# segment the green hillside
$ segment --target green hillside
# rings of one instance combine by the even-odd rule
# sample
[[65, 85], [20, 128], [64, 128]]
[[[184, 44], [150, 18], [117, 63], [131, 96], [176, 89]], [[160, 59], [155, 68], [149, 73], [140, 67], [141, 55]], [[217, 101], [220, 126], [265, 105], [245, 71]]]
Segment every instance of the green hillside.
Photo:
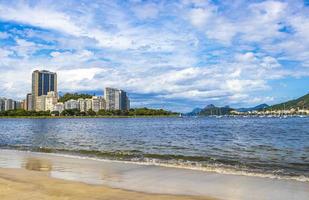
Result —
[[197, 115], [203, 116], [214, 115], [224, 115], [229, 114], [232, 109], [229, 107], [228, 106], [224, 107], [217, 107], [212, 104], [211, 104], [207, 106], [203, 109], [198, 112]]
[[278, 110], [289, 109], [294, 108], [294, 109], [298, 108], [303, 109], [301, 108], [309, 109], [309, 93], [297, 99], [292, 100], [282, 103], [274, 105], [271, 106], [266, 109], [270, 110]]

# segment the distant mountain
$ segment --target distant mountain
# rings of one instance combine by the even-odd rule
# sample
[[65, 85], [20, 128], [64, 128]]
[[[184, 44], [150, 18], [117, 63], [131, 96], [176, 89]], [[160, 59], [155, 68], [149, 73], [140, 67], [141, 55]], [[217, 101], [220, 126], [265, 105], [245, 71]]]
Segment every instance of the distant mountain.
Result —
[[248, 108], [242, 108], [236, 109], [236, 111], [241, 112], [257, 111], [264, 110], [262, 109], [266, 109], [270, 106], [266, 104], [261, 104], [254, 107]]
[[195, 116], [199, 114], [198, 113], [203, 109], [201, 108], [196, 108], [194, 109], [190, 112], [185, 115], [191, 116]]
[[239, 112], [260, 111], [264, 109], [269, 110], [279, 110], [295, 108], [294, 109], [300, 108], [301, 110], [302, 108], [309, 109], [309, 93], [299, 98], [285, 102], [278, 104], [270, 106], [266, 104], [261, 104], [254, 107], [248, 108], [243, 108], [235, 109], [228, 107], [230, 106], [220, 107], [216, 107], [215, 105], [211, 104], [208, 105], [204, 108], [196, 108], [194, 109], [190, 112], [185, 115], [192, 116], [222, 115], [230, 114], [231, 110], [235, 110]]
[[212, 104], [211, 104], [207, 106], [199, 112], [199, 115], [206, 115], [204, 116], [211, 115], [225, 115], [230, 113], [230, 111], [234, 110], [228, 106], [222, 107], [217, 107]]
[[216, 107], [215, 105], [211, 104], [209, 106], [208, 104], [205, 108], [201, 109], [202, 108], [196, 108], [189, 113], [188, 113], [185, 115], [192, 116], [199, 116], [216, 115], [222, 115], [229, 114], [231, 110], [234, 110], [228, 106], [222, 107]]
[[295, 108], [293, 109], [300, 108], [309, 108], [309, 93], [299, 98], [285, 102], [278, 104], [273, 105], [267, 108], [269, 110], [279, 110], [288, 109]]

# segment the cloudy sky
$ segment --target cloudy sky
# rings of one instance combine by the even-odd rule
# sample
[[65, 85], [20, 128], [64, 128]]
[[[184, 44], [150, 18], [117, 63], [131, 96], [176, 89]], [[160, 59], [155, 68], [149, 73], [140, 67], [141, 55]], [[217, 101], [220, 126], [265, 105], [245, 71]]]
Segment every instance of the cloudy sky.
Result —
[[48, 0], [17, 1], [11, 0], [0, 0], [0, 96], [21, 99], [31, 90], [31, 72], [35, 69], [46, 69], [58, 73], [58, 87], [60, 92], [84, 92], [100, 94], [105, 86], [121, 88], [129, 92], [133, 108], [143, 106], [182, 111], [188, 111], [195, 107], [202, 107], [211, 103], [221, 106], [229, 105], [234, 107], [251, 106], [263, 103], [272, 104], [307, 94], [309, 90], [309, 1], [297, 0], [278, 1], [244, 0], [178, 0], [155, 1], [137, 0], [111, 0], [89, 1], [64, 0], [60, 1]]

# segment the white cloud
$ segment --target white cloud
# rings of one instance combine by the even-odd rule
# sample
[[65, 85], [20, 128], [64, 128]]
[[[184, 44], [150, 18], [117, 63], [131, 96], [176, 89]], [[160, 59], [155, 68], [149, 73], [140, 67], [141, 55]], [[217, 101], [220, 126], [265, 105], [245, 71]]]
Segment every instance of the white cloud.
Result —
[[201, 28], [210, 20], [211, 20], [212, 15], [212, 11], [207, 9], [201, 8], [194, 8], [196, 9], [192, 9], [189, 15], [190, 20], [193, 25], [198, 27]]
[[8, 57], [11, 53], [12, 55], [12, 52], [4, 49], [0, 49], [0, 58], [2, 59]]
[[[191, 8], [189, 12], [189, 19], [191, 23], [205, 33], [208, 38], [217, 40], [225, 44], [230, 44], [231, 41], [237, 32], [237, 31], [234, 26], [229, 20], [218, 14], [217, 9], [216, 7], [208, 4], [204, 5], [203, 3], [203, 7]], [[197, 5], [201, 5], [199, 4], [194, 4]]]
[[133, 10], [136, 16], [141, 19], [143, 20], [146, 19], [152, 19], [156, 18], [159, 13], [159, 9], [160, 9], [157, 4], [151, 3], [145, 3], [141, 4], [138, 5], [134, 6], [133, 5]]
[[[113, 1], [107, 2], [91, 2], [86, 6], [76, 2], [60, 2], [46, 6], [44, 1], [30, 4], [23, 2], [8, 4], [0, 3], [0, 18], [2, 22], [31, 25], [10, 29], [0, 33], [1, 44], [5, 41], [0, 50], [0, 67], [2, 81], [3, 89], [0, 94], [10, 96], [30, 90], [31, 71], [37, 67], [57, 71], [59, 76], [59, 89], [63, 91], [90, 90], [100, 90], [107, 86], [119, 87], [140, 94], [155, 94], [156, 100], [148, 99], [149, 103], [165, 103], [181, 99], [202, 102], [214, 101], [220, 103], [255, 103], [263, 101], [273, 102], [274, 97], [264, 98], [260, 95], [273, 89], [270, 82], [289, 77], [309, 77], [309, 69], [304, 67], [309, 65], [309, 23], [305, 8], [300, 5], [295, 6], [289, 2], [275, 1], [250, 2], [240, 1], [232, 5], [228, 2], [214, 4], [212, 1], [194, 0], [185, 0], [178, 3], [172, 1], [146, 3], [142, 1], [119, 3]], [[298, 62], [294, 65], [285, 65], [286, 61]], [[5, 74], [11, 78], [2, 78]]]
[[72, 19], [68, 16], [62, 13], [51, 10], [47, 8], [39, 7], [35, 6], [31, 7], [26, 4], [19, 4], [15, 7], [11, 7], [0, 5], [0, 17], [5, 20], [20, 22], [44, 28], [52, 29], [62, 31], [69, 34], [75, 35], [79, 35], [83, 32], [78, 26], [72, 23]]

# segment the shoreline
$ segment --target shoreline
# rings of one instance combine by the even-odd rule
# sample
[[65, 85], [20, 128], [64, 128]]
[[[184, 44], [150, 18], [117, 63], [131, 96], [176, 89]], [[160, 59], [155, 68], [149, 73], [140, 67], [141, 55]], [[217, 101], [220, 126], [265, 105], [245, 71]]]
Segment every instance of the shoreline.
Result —
[[146, 115], [126, 116], [116, 116], [106, 115], [98, 116], [100, 115], [88, 116], [0, 116], [0, 119], [79, 119], [104, 118], [116, 118], [114, 119], [121, 118], [194, 118], [198, 117], [199, 118], [210, 117], [214, 117], [239, 118], [244, 118], [248, 117], [255, 118], [281, 118], [284, 116], [288, 118], [293, 117], [309, 117], [309, 115], [300, 115], [296, 114], [294, 115], [225, 115], [215, 115], [195, 116], [187, 116], [179, 117], [179, 115]]
[[[133, 163], [129, 163], [99, 160], [78, 157], [48, 154], [44, 153], [24, 152], [9, 150], [0, 150], [0, 180], [1, 178], [1, 170], [9, 169], [24, 170], [39, 173], [45, 173], [48, 179], [61, 179], [61, 181], [71, 181], [93, 185], [100, 187], [117, 188], [121, 190], [134, 191], [137, 193], [163, 195], [161, 194], [173, 195], [166, 199], [173, 199], [175, 195], [182, 198], [192, 199], [196, 198], [205, 197], [205, 199], [213, 198], [218, 199], [233, 199], [237, 200], [248, 199], [290, 200], [295, 199], [299, 200], [306, 199], [309, 195], [309, 183], [290, 180], [282, 180], [266, 178], [235, 175], [230, 175], [184, 169], [170, 168], [161, 166], [147, 165], [140, 165]], [[137, 197], [137, 199], [155, 199], [155, 196]], [[163, 197], [157, 199], [165, 199]]]
[[73, 119], [94, 118], [168, 118], [179, 117], [176, 115], [150, 115], [152, 116], [146, 115], [139, 115], [137, 116], [0, 116], [0, 119]]
[[163, 162], [157, 159], [151, 159], [147, 161], [136, 160], [132, 160], [103, 157], [97, 156], [97, 154], [91, 155], [81, 153], [58, 149], [45, 149], [47, 148], [31, 149], [14, 148], [7, 147], [9, 148], [0, 148], [0, 153], [1, 150], [6, 151], [14, 151], [18, 152], [31, 153], [39, 155], [47, 155], [63, 157], [67, 158], [80, 159], [84, 159], [96, 161], [101, 162], [112, 162], [126, 164], [131, 164], [145, 166], [152, 166], [169, 168], [198, 171], [208, 173], [216, 173], [224, 175], [247, 176], [249, 177], [264, 178], [279, 180], [296, 181], [302, 182], [309, 183], [309, 177], [303, 176], [295, 176], [281, 175], [269, 173], [256, 172], [252, 171], [245, 171], [241, 169], [228, 168], [228, 167], [212, 165], [208, 166], [199, 166], [195, 164], [193, 165], [176, 162], [175, 163], [167, 162]]
[[63, 180], [49, 177], [48, 173], [21, 169], [6, 169], [0, 168], [0, 199], [5, 200], [12, 200], [16, 199], [16, 196], [22, 195], [24, 199], [34, 199], [55, 200], [59, 199], [76, 200], [82, 200], [87, 199], [91, 200], [102, 199], [113, 199], [118, 200], [131, 199], [133, 200], [137, 199], [158, 200], [160, 199], [165, 200], [214, 200], [214, 198], [210, 198], [194, 196], [154, 194], [138, 192], [113, 188], [105, 186], [92, 185], [78, 182]]

